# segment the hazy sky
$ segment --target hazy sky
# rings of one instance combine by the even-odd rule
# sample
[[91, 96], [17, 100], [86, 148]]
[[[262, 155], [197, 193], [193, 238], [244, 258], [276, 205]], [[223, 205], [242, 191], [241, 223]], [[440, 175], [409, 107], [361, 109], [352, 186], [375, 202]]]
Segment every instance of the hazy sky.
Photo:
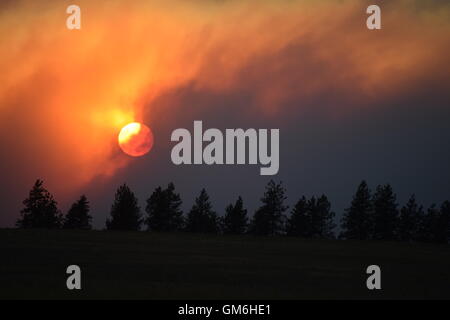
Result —
[[[72, 1], [1, 1], [0, 8], [0, 144], [1, 199], [0, 226], [12, 226], [19, 215], [22, 201], [37, 178], [42, 178], [64, 211], [83, 192], [91, 202], [95, 227], [103, 227], [117, 186], [126, 181], [137, 194], [142, 208], [155, 187], [174, 181], [187, 210], [202, 187], [206, 187], [218, 213], [222, 214], [227, 203], [242, 195], [252, 214], [269, 179], [282, 180], [288, 190], [290, 206], [302, 195], [328, 195], [338, 216], [349, 203], [358, 183], [365, 178], [373, 189], [379, 183], [391, 183], [402, 204], [412, 192], [425, 205], [450, 199], [450, 9], [448, 1], [378, 1], [382, 9], [382, 30], [371, 31], [366, 28], [366, 8], [371, 1], [263, 1], [259, 0], [221, 1], [77, 1], [82, 13], [82, 29], [69, 31], [66, 27], [66, 8]], [[259, 176], [259, 166], [174, 166], [170, 159], [170, 134], [174, 129], [184, 127], [192, 130], [193, 120], [202, 120], [205, 128], [280, 128], [280, 171], [275, 177]], [[144, 157], [132, 158], [123, 154], [117, 144], [117, 136], [123, 125], [140, 120], [153, 130], [155, 141], [152, 151]]]

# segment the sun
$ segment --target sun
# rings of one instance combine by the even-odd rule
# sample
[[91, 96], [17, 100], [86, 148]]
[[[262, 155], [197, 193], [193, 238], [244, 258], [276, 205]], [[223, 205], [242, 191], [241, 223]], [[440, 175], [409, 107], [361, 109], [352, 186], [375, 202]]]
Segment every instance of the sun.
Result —
[[152, 132], [149, 127], [145, 125], [138, 122], [132, 122], [123, 127], [120, 132], [118, 136], [118, 143], [123, 152], [131, 156], [136, 157], [142, 156], [149, 152], [153, 145], [153, 136]]

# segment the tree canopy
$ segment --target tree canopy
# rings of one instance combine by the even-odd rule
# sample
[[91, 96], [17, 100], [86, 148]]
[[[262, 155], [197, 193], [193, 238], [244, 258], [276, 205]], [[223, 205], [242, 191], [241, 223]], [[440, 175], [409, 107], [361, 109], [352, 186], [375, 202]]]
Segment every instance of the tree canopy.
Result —
[[108, 230], [139, 230], [142, 220], [137, 198], [127, 185], [123, 183], [117, 190], [115, 196], [114, 202], [111, 208], [110, 214], [111, 218], [106, 221], [106, 226]]
[[38, 178], [29, 193], [28, 197], [23, 201], [24, 207], [21, 211], [21, 217], [16, 221], [16, 226], [20, 228], [49, 228], [51, 229], [60, 227], [62, 222], [62, 215], [53, 196], [43, 185], [43, 181]]

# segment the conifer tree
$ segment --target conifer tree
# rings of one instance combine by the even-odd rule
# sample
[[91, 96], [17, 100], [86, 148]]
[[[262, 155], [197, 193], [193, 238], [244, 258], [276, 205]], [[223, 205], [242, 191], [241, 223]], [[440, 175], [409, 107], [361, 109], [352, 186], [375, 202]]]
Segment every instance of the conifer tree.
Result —
[[407, 204], [402, 207], [400, 213], [398, 233], [399, 239], [405, 241], [418, 240], [420, 231], [420, 225], [423, 219], [424, 214], [423, 207], [418, 205], [416, 201], [415, 195], [412, 195], [408, 201]]
[[443, 202], [440, 208], [439, 215], [437, 219], [436, 227], [434, 231], [435, 232], [434, 237], [435, 241], [439, 243], [448, 243], [450, 239], [450, 202], [448, 201], [444, 201], [446, 202]]
[[136, 196], [134, 194], [126, 184], [123, 184], [117, 189], [114, 202], [111, 208], [111, 218], [106, 221], [106, 226], [108, 230], [139, 230], [142, 222], [140, 210]]
[[234, 205], [230, 203], [226, 208], [226, 212], [224, 217], [222, 220], [222, 226], [224, 234], [244, 234], [246, 231], [248, 222], [247, 211], [243, 206], [243, 201], [240, 195]]
[[286, 230], [288, 235], [293, 236], [307, 237], [311, 236], [311, 225], [310, 216], [308, 213], [308, 203], [305, 197], [303, 196], [299, 199], [291, 212], [290, 216], [287, 221], [287, 225]]
[[319, 197], [315, 203], [315, 208], [311, 211], [314, 214], [311, 220], [313, 221], [313, 236], [320, 238], [325, 238], [329, 239], [334, 238], [334, 233], [333, 231], [335, 227], [334, 219], [335, 213], [331, 209], [331, 204], [326, 196], [322, 195], [323, 196]]
[[192, 232], [205, 233], [218, 233], [218, 221], [216, 213], [213, 211], [212, 206], [210, 202], [209, 197], [205, 189], [202, 189], [200, 195], [196, 198], [193, 206], [189, 212], [187, 216], [186, 227], [186, 231]]
[[393, 192], [392, 187], [388, 184], [383, 186], [379, 185], [377, 188], [372, 200], [373, 206], [373, 217], [372, 219], [373, 223], [372, 238], [379, 240], [392, 240], [396, 239], [397, 235], [398, 216], [398, 212], [396, 200], [396, 196]]
[[436, 206], [436, 204], [432, 204], [427, 210], [426, 214], [424, 215], [420, 225], [419, 238], [420, 241], [429, 242], [437, 242], [437, 238], [436, 236], [438, 228], [439, 219], [440, 213]]
[[181, 209], [180, 209], [182, 202], [179, 194], [175, 192], [175, 187], [173, 183], [169, 183], [168, 187], [165, 190], [160, 187], [156, 188], [147, 201], [146, 211], [148, 216], [145, 222], [147, 226], [148, 230], [159, 231], [178, 231], [182, 229], [183, 225], [183, 218]]
[[281, 182], [277, 184], [272, 179], [267, 185], [264, 195], [261, 200], [262, 201], [262, 205], [254, 214], [251, 225], [251, 233], [258, 235], [274, 235], [283, 233], [284, 213], [288, 207], [283, 204], [286, 199], [285, 192], [286, 192]]
[[361, 239], [359, 240], [369, 239], [371, 230], [371, 221], [372, 205], [370, 191], [366, 182], [362, 180], [354, 196], [350, 207], [346, 209], [342, 221], [341, 226], [343, 230], [341, 236], [346, 239]]
[[37, 179], [28, 196], [23, 202], [25, 207], [21, 210], [21, 217], [16, 221], [16, 226], [20, 228], [50, 228], [48, 229], [60, 228], [62, 220], [62, 215], [57, 206], [57, 203], [47, 189], [43, 187], [43, 180]]
[[74, 203], [69, 210], [64, 220], [63, 229], [85, 229], [87, 230], [92, 228], [91, 223], [92, 218], [89, 214], [90, 207], [87, 199], [85, 195], [82, 195], [79, 200]]

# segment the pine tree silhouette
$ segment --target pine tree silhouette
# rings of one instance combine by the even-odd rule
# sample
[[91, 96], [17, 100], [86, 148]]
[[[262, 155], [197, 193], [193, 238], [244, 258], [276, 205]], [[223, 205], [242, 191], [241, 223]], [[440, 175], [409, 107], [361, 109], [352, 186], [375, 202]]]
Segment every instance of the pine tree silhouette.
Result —
[[319, 214], [318, 215], [318, 210], [316, 198], [313, 195], [307, 202], [307, 212], [309, 225], [308, 226], [308, 237], [317, 237], [319, 232], [320, 222], [321, 218]]
[[359, 186], [354, 196], [350, 207], [346, 209], [342, 221], [341, 226], [343, 230], [341, 234], [342, 237], [348, 239], [358, 239], [362, 240], [369, 239], [371, 228], [371, 221], [372, 205], [370, 191], [365, 181], [362, 181]]
[[165, 231], [169, 232], [182, 230], [183, 224], [183, 218], [181, 209], [180, 209], [182, 202], [179, 194], [175, 193], [175, 187], [173, 183], [169, 183], [168, 187], [164, 190], [160, 187], [156, 188], [147, 201], [146, 211], [148, 216], [145, 222], [149, 230], [158, 231]]
[[309, 208], [308, 207], [308, 202], [304, 196], [299, 199], [291, 212], [290, 216], [287, 221], [286, 232], [287, 230], [287, 235], [294, 236], [306, 237], [310, 237], [312, 234], [311, 226], [312, 224], [311, 220], [311, 216], [308, 212]]
[[92, 218], [89, 214], [90, 208], [89, 203], [85, 195], [82, 195], [77, 202], [72, 205], [66, 216], [64, 220], [63, 229], [83, 229], [88, 230], [92, 228], [91, 223]]
[[423, 207], [418, 205], [416, 201], [415, 195], [412, 195], [408, 201], [407, 204], [402, 207], [401, 210], [399, 221], [398, 235], [400, 240], [406, 241], [419, 240], [420, 226], [423, 219], [424, 215]]
[[432, 204], [427, 210], [426, 214], [424, 215], [420, 225], [419, 237], [420, 241], [427, 242], [437, 242], [436, 234], [437, 232], [440, 213], [436, 206], [436, 204]]
[[322, 195], [323, 196], [319, 197], [315, 203], [315, 207], [310, 209], [313, 214], [312, 218], [313, 226], [313, 237], [332, 239], [334, 235], [333, 231], [335, 227], [334, 219], [335, 213], [331, 211], [331, 204], [326, 196]]
[[283, 204], [286, 199], [285, 192], [286, 192], [281, 182], [277, 184], [272, 180], [267, 185], [263, 198], [261, 198], [262, 206], [255, 212], [251, 224], [251, 233], [258, 235], [273, 235], [280, 234], [284, 231], [283, 226], [284, 212], [289, 208]]
[[20, 228], [48, 228], [52, 229], [61, 227], [62, 215], [57, 207], [57, 203], [47, 189], [43, 188], [43, 180], [37, 179], [28, 196], [23, 202], [25, 208], [21, 210], [21, 217], [16, 221], [16, 226]]
[[209, 200], [209, 197], [205, 189], [202, 189], [200, 195], [196, 198], [193, 206], [189, 212], [187, 216], [186, 231], [192, 232], [205, 233], [218, 233], [218, 221], [216, 213], [212, 210], [212, 206]]
[[138, 201], [133, 192], [129, 188], [126, 184], [124, 184], [118, 188], [115, 195], [115, 199], [111, 209], [111, 219], [106, 220], [106, 226], [108, 230], [139, 230], [142, 222]]
[[446, 202], [443, 202], [440, 208], [439, 215], [437, 219], [436, 227], [434, 231], [435, 232], [434, 236], [434, 240], [439, 243], [447, 243], [450, 239], [450, 202], [448, 201], [444, 201]]
[[396, 197], [390, 185], [388, 184], [383, 186], [379, 185], [374, 193], [372, 201], [373, 205], [373, 229], [372, 238], [378, 240], [394, 240], [396, 237], [396, 230], [398, 223], [398, 212], [397, 208]]
[[323, 195], [317, 199], [313, 196], [308, 200], [303, 196], [297, 203], [292, 212], [287, 224], [287, 231], [288, 235], [293, 235], [305, 237], [324, 238], [334, 238], [333, 228], [335, 228], [334, 217], [335, 213], [331, 211], [331, 205], [328, 199], [325, 195]]
[[243, 208], [243, 201], [240, 195], [234, 205], [230, 203], [226, 208], [226, 212], [224, 218], [222, 219], [222, 223], [223, 233], [228, 234], [243, 234], [246, 232], [248, 221], [247, 210]]

